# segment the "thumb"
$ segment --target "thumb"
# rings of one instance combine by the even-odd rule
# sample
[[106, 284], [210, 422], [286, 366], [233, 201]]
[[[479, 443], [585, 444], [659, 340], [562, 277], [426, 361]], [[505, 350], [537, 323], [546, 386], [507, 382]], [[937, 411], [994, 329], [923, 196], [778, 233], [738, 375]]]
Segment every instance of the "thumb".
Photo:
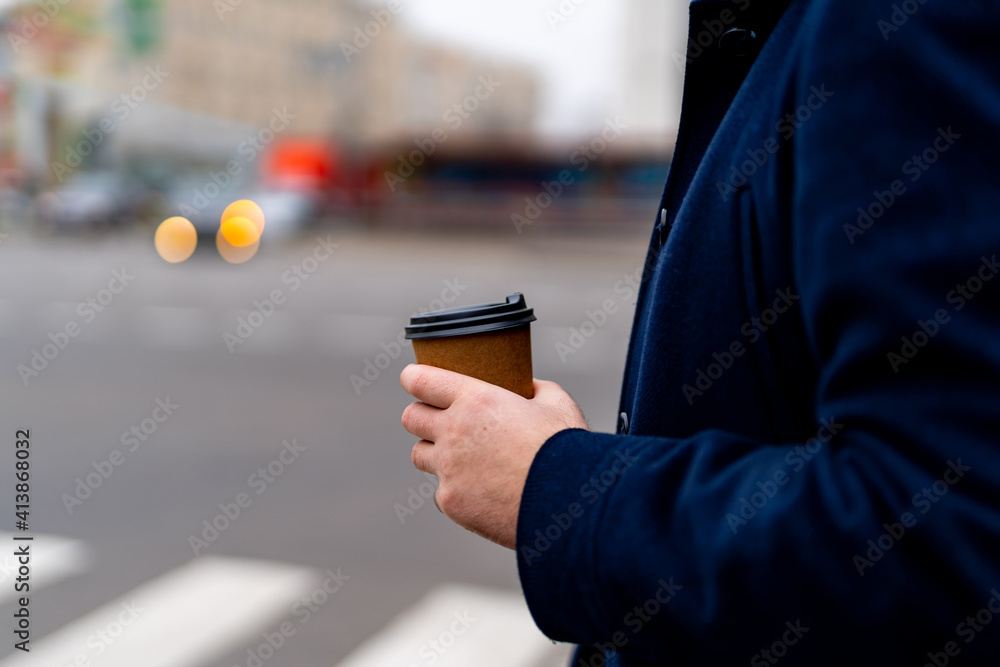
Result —
[[569, 393], [564, 390], [560, 385], [554, 382], [534, 379], [534, 385], [535, 395], [533, 400], [539, 403], [546, 404], [558, 409], [567, 414], [578, 415], [580, 420], [585, 420], [579, 407]]
[[535, 396], [532, 400], [538, 404], [548, 406], [554, 413], [559, 415], [559, 419], [568, 427], [574, 427], [590, 430], [590, 426], [581, 410], [572, 397], [558, 384], [554, 382], [534, 379]]
[[544, 402], [557, 402], [561, 400], [567, 400], [572, 401], [572, 399], [566, 391], [557, 383], [550, 381], [535, 379], [533, 380], [534, 388], [534, 400], [538, 400]]

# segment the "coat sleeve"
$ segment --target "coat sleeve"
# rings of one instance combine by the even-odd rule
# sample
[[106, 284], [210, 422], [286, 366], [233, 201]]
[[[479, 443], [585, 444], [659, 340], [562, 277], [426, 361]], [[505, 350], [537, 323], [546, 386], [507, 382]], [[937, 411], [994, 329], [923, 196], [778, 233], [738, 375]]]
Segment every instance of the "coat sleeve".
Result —
[[820, 372], [814, 403], [815, 438], [798, 443], [761, 443], [733, 433], [706, 430], [686, 439], [613, 435], [566, 429], [547, 440], [533, 463], [523, 495], [518, 525], [517, 556], [522, 585], [535, 621], [553, 639], [614, 648], [631, 659], [683, 664], [696, 657], [704, 664], [769, 664], [780, 650], [817, 664], [857, 664], [857, 645], [869, 645], [866, 664], [921, 664], [953, 642], [962, 655], [998, 655], [1000, 628], [984, 628], [980, 608], [1000, 612], [1000, 410], [1000, 167], [1000, 9], [970, 0], [940, 3], [913, 1], [896, 17], [888, 3], [813, 2], [804, 19], [791, 87], [776, 115], [806, 104], [813, 86], [834, 94], [795, 134], [784, 155], [788, 195], [781, 205], [791, 235], [792, 263], [808, 343]]

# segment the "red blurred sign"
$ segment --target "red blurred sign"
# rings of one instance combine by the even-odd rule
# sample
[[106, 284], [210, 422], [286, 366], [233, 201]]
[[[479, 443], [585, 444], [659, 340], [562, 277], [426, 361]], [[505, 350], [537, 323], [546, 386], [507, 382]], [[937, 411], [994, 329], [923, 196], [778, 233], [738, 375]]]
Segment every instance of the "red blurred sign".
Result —
[[339, 180], [339, 165], [333, 147], [323, 141], [306, 139], [289, 139], [276, 144], [264, 157], [261, 166], [261, 181], [270, 186], [322, 190]]

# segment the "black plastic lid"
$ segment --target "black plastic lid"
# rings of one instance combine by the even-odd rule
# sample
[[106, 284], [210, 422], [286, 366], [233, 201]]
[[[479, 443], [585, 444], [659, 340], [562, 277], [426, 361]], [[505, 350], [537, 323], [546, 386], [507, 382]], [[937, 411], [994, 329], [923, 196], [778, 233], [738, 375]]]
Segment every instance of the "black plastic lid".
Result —
[[412, 317], [410, 325], [405, 328], [405, 339], [424, 339], [481, 333], [511, 328], [528, 324], [536, 319], [531, 308], [527, 308], [523, 294], [517, 292], [507, 297], [506, 302], [489, 304], [435, 311]]

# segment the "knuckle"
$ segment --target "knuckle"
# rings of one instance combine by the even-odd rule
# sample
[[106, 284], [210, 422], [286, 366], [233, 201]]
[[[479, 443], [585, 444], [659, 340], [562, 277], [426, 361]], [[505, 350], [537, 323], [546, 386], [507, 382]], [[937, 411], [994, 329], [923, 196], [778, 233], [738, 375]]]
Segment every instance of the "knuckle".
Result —
[[411, 384], [412, 392], [410, 393], [419, 394], [425, 392], [429, 384], [428, 374], [418, 368], [417, 370], [413, 371], [413, 376]]
[[469, 392], [467, 400], [469, 408], [473, 411], [480, 412], [491, 409], [494, 404], [494, 397], [492, 393], [478, 388]]
[[403, 410], [401, 421], [405, 429], [409, 431], [416, 426], [416, 417], [415, 412], [417, 403], [412, 403]]
[[448, 514], [452, 508], [454, 497], [450, 489], [450, 486], [440, 485], [435, 493], [436, 501], [439, 508], [443, 513]]
[[443, 422], [440, 434], [442, 440], [447, 443], [452, 443], [460, 441], [464, 427], [462, 423], [461, 415], [453, 415]]
[[438, 459], [438, 469], [441, 476], [444, 477], [450, 478], [455, 470], [455, 466], [453, 458], [447, 450], [443, 448], [441, 455]]

